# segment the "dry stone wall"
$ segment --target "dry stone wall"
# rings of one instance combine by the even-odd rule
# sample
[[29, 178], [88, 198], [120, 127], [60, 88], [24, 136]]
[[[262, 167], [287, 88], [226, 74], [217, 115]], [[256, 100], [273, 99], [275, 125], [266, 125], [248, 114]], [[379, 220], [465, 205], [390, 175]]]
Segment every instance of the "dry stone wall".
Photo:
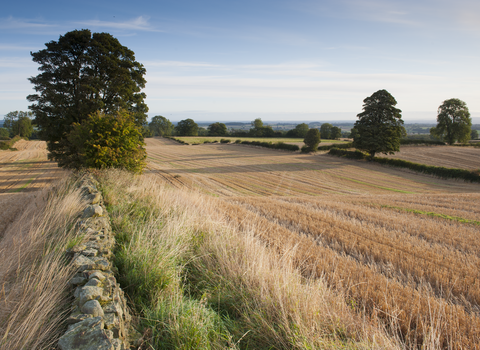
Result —
[[114, 268], [112, 264], [113, 256], [112, 252], [115, 242], [106, 210], [103, 204], [102, 196], [93, 177], [86, 177], [81, 184], [81, 191], [90, 203], [83, 211], [78, 227], [84, 240], [68, 250], [78, 271], [70, 281], [74, 298], [71, 314], [67, 320], [68, 328], [65, 334], [59, 340], [58, 345], [61, 350], [91, 350], [95, 349], [108, 350], [116, 350], [129, 349], [128, 334], [127, 334], [131, 318], [128, 311], [124, 295], [114, 276]]

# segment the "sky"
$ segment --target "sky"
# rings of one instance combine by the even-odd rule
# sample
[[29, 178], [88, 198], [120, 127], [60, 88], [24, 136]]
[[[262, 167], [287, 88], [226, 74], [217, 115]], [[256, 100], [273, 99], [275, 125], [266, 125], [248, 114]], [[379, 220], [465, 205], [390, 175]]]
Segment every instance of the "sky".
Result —
[[3, 4], [0, 18], [0, 117], [11, 111], [28, 109], [27, 95], [34, 93], [28, 78], [39, 74], [38, 65], [31, 60], [30, 53], [45, 48], [45, 44], [72, 30], [89, 29], [93, 32], [108, 32], [135, 53], [136, 60], [146, 67], [146, 102], [149, 108], [149, 116], [162, 115], [173, 121], [191, 118], [196, 121], [247, 122], [259, 117], [266, 121], [328, 121], [354, 120], [362, 110], [363, 99], [384, 88], [396, 98], [405, 122], [435, 122], [438, 107], [445, 99], [458, 98], [465, 101], [475, 121], [480, 121], [480, 1], [476, 0], [324, 0], [193, 0], [121, 1], [86, 0], [81, 2], [47, 1], [10, 1]]

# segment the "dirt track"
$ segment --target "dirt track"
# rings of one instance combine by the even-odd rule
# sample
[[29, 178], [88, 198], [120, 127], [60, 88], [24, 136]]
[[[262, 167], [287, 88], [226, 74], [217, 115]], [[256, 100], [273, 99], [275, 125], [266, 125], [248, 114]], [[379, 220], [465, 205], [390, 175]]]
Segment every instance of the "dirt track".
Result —
[[30, 141], [20, 140], [12, 146], [18, 151], [0, 151], [0, 238], [7, 228], [23, 210], [28, 203], [38, 194], [39, 190], [65, 175], [65, 170], [58, 168], [55, 162], [48, 161], [46, 145], [45, 141]]

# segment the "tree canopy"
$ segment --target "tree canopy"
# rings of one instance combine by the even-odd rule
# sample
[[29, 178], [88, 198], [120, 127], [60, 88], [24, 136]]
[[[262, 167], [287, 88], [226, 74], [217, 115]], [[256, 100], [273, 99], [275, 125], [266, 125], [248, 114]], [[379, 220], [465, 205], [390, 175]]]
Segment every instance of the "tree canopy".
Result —
[[224, 123], [216, 122], [217, 123], [210, 124], [208, 127], [208, 135], [211, 136], [224, 136], [228, 134], [228, 131], [226, 126]]
[[18, 111], [13, 111], [15, 112], [10, 112], [5, 115], [4, 120], [4, 126], [9, 132], [10, 136], [15, 136], [17, 135], [23, 137], [30, 138], [33, 132], [33, 128], [31, 119], [33, 116], [32, 112]]
[[458, 99], [455, 98], [446, 100], [438, 107], [437, 122], [437, 126], [431, 129], [432, 136], [443, 139], [445, 141], [450, 145], [456, 142], [467, 142], [471, 136], [471, 127], [472, 123], [469, 111], [466, 103]]
[[31, 53], [33, 61], [40, 64], [39, 70], [43, 73], [29, 79], [37, 93], [27, 96], [28, 100], [33, 103], [29, 108], [34, 112], [36, 125], [40, 128], [38, 136], [47, 141], [51, 159], [60, 160], [68, 147], [67, 136], [73, 129], [74, 123], [80, 124], [92, 114], [98, 111], [107, 115], [115, 115], [120, 110], [125, 110], [133, 117], [136, 125], [140, 126], [145, 123], [148, 109], [144, 101], [146, 95], [140, 91], [145, 87], [145, 67], [135, 60], [134, 52], [121, 45], [119, 41], [108, 33], [92, 33], [87, 29], [71, 31], [59, 37], [59, 40], [46, 43], [46, 49]]
[[328, 123], [323, 123], [320, 128], [320, 135], [322, 139], [330, 139], [331, 130], [333, 126], [332, 124]]
[[355, 148], [369, 152], [372, 158], [379, 152], [386, 154], [392, 154], [400, 149], [400, 141], [405, 132], [403, 125], [403, 121], [401, 118], [401, 110], [396, 108], [397, 101], [387, 90], [380, 90], [365, 99], [364, 98], [363, 112], [357, 115], [358, 119], [354, 125], [355, 132], [353, 144]]
[[197, 124], [191, 119], [187, 119], [180, 121], [175, 128], [175, 131], [177, 135], [182, 136], [196, 136], [198, 135], [198, 131], [199, 129]]
[[68, 135], [67, 139], [68, 143], [68, 148], [64, 155], [59, 161], [59, 165], [64, 167], [77, 169], [85, 167], [95, 168], [99, 169], [104, 168], [119, 168], [128, 170], [134, 172], [141, 172], [145, 165], [146, 153], [144, 146], [143, 138], [140, 130], [136, 125], [134, 117], [128, 111], [120, 111], [113, 114], [107, 114], [97, 111], [84, 120], [80, 123], [74, 123], [72, 131]]
[[473, 129], [471, 131], [470, 138], [471, 140], [475, 140], [478, 139], [479, 135], [477, 130]]
[[154, 116], [151, 121], [149, 125], [150, 128], [155, 136], [168, 136], [172, 135], [174, 128], [173, 124], [166, 118], [162, 116]]
[[313, 152], [317, 151], [318, 146], [321, 140], [320, 132], [318, 129], [312, 128], [313, 129], [309, 129], [305, 137], [304, 142], [307, 147], [308, 147], [308, 151]]
[[330, 130], [330, 139], [335, 140], [341, 138], [342, 134], [341, 128], [336, 126], [332, 126], [332, 128]]

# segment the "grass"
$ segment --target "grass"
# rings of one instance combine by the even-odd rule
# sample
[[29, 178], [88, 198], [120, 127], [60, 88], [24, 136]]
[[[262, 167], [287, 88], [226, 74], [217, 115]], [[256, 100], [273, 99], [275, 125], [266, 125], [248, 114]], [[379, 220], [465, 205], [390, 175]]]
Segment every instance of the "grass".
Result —
[[139, 317], [139, 327], [144, 335], [145, 347], [172, 349], [297, 349], [332, 348], [355, 349], [396, 348], [396, 340], [388, 337], [382, 330], [356, 315], [340, 296], [332, 292], [321, 278], [304, 277], [295, 267], [292, 253], [296, 248], [294, 242], [282, 252], [269, 249], [255, 234], [263, 229], [253, 221], [243, 229], [232, 227], [218, 209], [222, 200], [192, 192], [167, 188], [152, 176], [133, 177], [118, 171], [108, 171], [101, 174], [100, 181], [112, 220], [112, 226], [117, 233], [118, 247], [115, 259], [120, 272], [118, 278]]
[[480, 221], [467, 219], [455, 216], [452, 216], [444, 214], [432, 212], [428, 212], [414, 209], [398, 207], [396, 206], [383, 205], [380, 207], [385, 208], [389, 208], [411, 213], [430, 216], [433, 217], [437, 217], [442, 218], [447, 220], [458, 221], [456, 222], [471, 224], [476, 225], [480, 225]]
[[65, 249], [71, 242], [76, 240], [76, 233], [72, 228], [77, 219], [78, 211], [85, 205], [71, 177], [58, 182], [55, 187], [39, 191], [35, 199], [27, 206], [23, 213], [6, 231], [0, 241], [0, 284], [1, 288], [0, 299], [0, 349], [41, 349], [54, 348], [59, 337], [64, 331], [66, 326], [64, 322], [70, 310], [70, 303], [67, 292], [69, 288], [68, 282], [74, 272], [65, 255]]

